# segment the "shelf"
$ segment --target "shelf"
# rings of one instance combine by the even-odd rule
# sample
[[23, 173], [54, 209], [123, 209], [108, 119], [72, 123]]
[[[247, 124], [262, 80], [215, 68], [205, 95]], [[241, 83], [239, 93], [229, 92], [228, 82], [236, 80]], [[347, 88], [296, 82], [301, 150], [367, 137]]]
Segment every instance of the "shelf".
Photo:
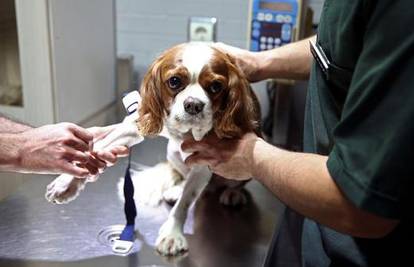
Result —
[[15, 106], [1, 105], [0, 103], [0, 113], [4, 113], [9, 115], [10, 116], [14, 119], [18, 119], [23, 120], [25, 116], [24, 113], [24, 108], [22, 107]]

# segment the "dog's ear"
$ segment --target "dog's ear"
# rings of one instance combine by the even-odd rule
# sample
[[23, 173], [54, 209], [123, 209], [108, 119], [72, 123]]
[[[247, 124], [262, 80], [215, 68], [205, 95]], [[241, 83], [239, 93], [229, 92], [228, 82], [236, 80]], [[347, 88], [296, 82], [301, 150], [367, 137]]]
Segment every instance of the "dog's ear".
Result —
[[154, 136], [160, 133], [163, 127], [163, 121], [164, 115], [166, 110], [162, 95], [163, 86], [161, 68], [162, 63], [163, 59], [163, 54], [151, 65], [143, 79], [140, 89], [140, 93], [142, 98], [141, 105], [139, 109], [139, 118], [137, 122], [139, 130], [141, 135], [146, 136]]
[[216, 135], [221, 138], [240, 137], [243, 133], [256, 130], [258, 122], [254, 119], [259, 115], [254, 113], [257, 112], [254, 93], [252, 91], [249, 83], [240, 69], [236, 66], [235, 61], [230, 55], [226, 54], [229, 58], [227, 63], [228, 67], [228, 88], [227, 93], [224, 97], [220, 110], [216, 114], [216, 118], [214, 119], [215, 127], [214, 127]]

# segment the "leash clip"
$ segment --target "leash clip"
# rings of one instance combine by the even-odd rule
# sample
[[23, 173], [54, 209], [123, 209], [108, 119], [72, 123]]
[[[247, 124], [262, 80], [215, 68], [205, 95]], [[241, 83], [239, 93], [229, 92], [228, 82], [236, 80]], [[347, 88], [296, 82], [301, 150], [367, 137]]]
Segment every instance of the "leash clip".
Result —
[[128, 254], [131, 250], [134, 244], [135, 243], [131, 241], [116, 239], [118, 240], [115, 240], [112, 246], [112, 251], [117, 254]]

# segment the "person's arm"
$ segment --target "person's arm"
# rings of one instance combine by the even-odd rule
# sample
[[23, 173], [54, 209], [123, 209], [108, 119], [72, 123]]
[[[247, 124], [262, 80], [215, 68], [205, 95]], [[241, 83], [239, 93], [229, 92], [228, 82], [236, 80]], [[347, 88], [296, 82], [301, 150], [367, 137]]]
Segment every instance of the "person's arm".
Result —
[[0, 133], [17, 133], [22, 132], [27, 130], [32, 129], [32, 127], [23, 123], [11, 120], [2, 114], [0, 114]]
[[252, 175], [265, 185], [283, 202], [305, 216], [336, 230], [354, 236], [368, 238], [376, 238], [384, 236], [393, 230], [399, 221], [387, 219], [359, 209], [347, 199], [330, 175], [326, 164], [328, 157], [314, 154], [290, 152], [273, 146], [265, 142], [261, 139], [258, 139], [254, 148], [253, 154]]
[[221, 43], [217, 43], [213, 46], [233, 56], [236, 60], [236, 62], [246, 75], [249, 81], [253, 82], [268, 79], [277, 78], [301, 80], [308, 79], [312, 60], [312, 56], [310, 51], [309, 44], [309, 40], [316, 40], [315, 36], [274, 49], [260, 52], [253, 52], [234, 47]]
[[220, 140], [214, 136], [210, 136], [202, 141], [187, 140], [182, 147], [186, 152], [197, 152], [187, 158], [186, 163], [190, 165], [197, 164], [208, 164], [214, 172], [226, 178], [243, 179], [254, 177], [262, 183], [274, 193], [276, 197], [293, 209], [307, 217], [338, 231], [358, 237], [373, 238], [383, 237], [393, 230], [399, 221], [384, 218], [359, 209], [350, 202], [340, 190], [331, 177], [326, 166], [327, 157], [313, 154], [291, 152], [280, 149], [269, 144], [254, 134], [247, 134], [240, 140]]
[[96, 168], [103, 167], [102, 163], [92, 157], [86, 153], [89, 149], [89, 142], [93, 140], [93, 135], [77, 125], [69, 123], [59, 123], [61, 124], [48, 125], [37, 128], [28, 129], [24, 131], [16, 133], [0, 133], [0, 171], [13, 171], [27, 173], [29, 172], [53, 174], [68, 173], [80, 177], [84, 177], [90, 174], [89, 168], [77, 166], [74, 162], [93, 165], [92, 171], [97, 171]]

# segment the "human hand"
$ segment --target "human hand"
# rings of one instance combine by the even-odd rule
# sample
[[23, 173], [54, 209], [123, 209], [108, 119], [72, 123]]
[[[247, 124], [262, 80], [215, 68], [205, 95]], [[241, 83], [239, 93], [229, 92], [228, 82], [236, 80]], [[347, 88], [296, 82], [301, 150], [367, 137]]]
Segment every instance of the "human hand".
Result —
[[[94, 150], [92, 153], [95, 157], [105, 162], [108, 166], [115, 164], [118, 158], [127, 156], [129, 154], [129, 150], [127, 146], [113, 146], [108, 149], [104, 149]], [[103, 139], [115, 129], [119, 125], [117, 124], [104, 127], [92, 127], [87, 129], [93, 136], [93, 143]]]
[[17, 168], [23, 172], [29, 172], [51, 174], [57, 174], [66, 173], [78, 177], [86, 177], [91, 174], [96, 174], [98, 169], [106, 167], [104, 162], [98, 160], [88, 153], [89, 149], [89, 144], [93, 139], [93, 135], [86, 130], [72, 123], [60, 123], [58, 124], [47, 125], [22, 132], [16, 135], [19, 140], [19, 150], [18, 155], [19, 160]]
[[259, 62], [260, 60], [259, 53], [255, 52], [252, 52], [248, 50], [242, 49], [219, 42], [212, 45], [212, 46], [223, 52], [228, 54], [233, 57], [237, 61], [235, 62], [243, 72], [248, 80], [251, 82], [256, 82], [262, 80], [260, 76], [260, 71]]
[[244, 135], [239, 139], [219, 139], [213, 132], [198, 142], [192, 139], [188, 139], [184, 141], [181, 147], [184, 152], [192, 153], [185, 161], [186, 164], [190, 166], [195, 165], [208, 165], [213, 172], [226, 178], [237, 180], [246, 180], [252, 178], [253, 156], [253, 152], [256, 142], [261, 139], [254, 133], [248, 133]]

